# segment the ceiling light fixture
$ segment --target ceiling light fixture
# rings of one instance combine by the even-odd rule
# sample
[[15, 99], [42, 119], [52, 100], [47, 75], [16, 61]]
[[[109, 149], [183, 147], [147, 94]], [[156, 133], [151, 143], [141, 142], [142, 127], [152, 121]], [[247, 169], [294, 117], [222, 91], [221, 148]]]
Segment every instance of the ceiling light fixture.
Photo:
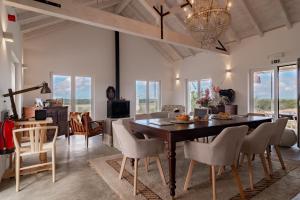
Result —
[[195, 39], [195, 40], [199, 42], [203, 48], [210, 48], [216, 44], [219, 38], [227, 29], [231, 21], [231, 14], [229, 13], [229, 9], [233, 4], [227, 0], [226, 0], [224, 5], [218, 4], [216, 0], [193, 0], [192, 6], [192, 10], [191, 14], [187, 15], [187, 17], [185, 21], [188, 27], [191, 32], [191, 34]]

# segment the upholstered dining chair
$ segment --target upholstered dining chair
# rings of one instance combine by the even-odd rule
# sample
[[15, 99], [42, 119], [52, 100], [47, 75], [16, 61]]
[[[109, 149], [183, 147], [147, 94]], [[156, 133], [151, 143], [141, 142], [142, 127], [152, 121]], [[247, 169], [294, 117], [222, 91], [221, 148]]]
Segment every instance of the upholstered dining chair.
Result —
[[119, 175], [119, 179], [122, 179], [124, 168], [125, 170], [126, 159], [130, 158], [134, 159], [134, 187], [133, 194], [136, 195], [137, 191], [138, 163], [139, 159], [145, 159], [149, 157], [156, 157], [157, 164], [162, 181], [163, 185], [167, 185], [165, 179], [159, 156], [160, 153], [163, 153], [164, 149], [164, 142], [156, 139], [138, 139], [127, 130], [124, 125], [121, 119], [118, 120], [113, 122], [112, 125], [118, 139], [123, 156], [120, 173]]
[[[55, 181], [55, 162], [56, 146], [56, 142], [58, 127], [56, 126], [45, 126], [41, 127], [23, 128], [13, 130], [13, 138], [15, 146], [15, 167], [16, 189], [17, 193], [20, 188], [20, 172], [28, 170], [35, 171], [33, 170], [39, 171], [43, 167], [52, 170], [52, 178], [53, 184]], [[21, 157], [23, 161], [25, 157], [37, 155], [48, 152], [48, 151], [52, 151], [52, 158], [51, 162], [42, 163], [24, 167], [21, 164]], [[45, 144], [44, 141], [46, 136], [47, 130], [54, 130], [54, 136], [51, 142]], [[29, 143], [22, 143], [22, 135], [25, 131], [29, 133]]]
[[239, 154], [241, 146], [243, 142], [245, 136], [248, 130], [248, 126], [240, 126], [236, 127], [230, 127], [225, 129], [216, 137], [214, 141], [208, 144], [206, 143], [200, 143], [192, 141], [185, 142], [184, 147], [184, 153], [186, 158], [191, 160], [184, 187], [185, 192], [188, 188], [191, 178], [193, 169], [196, 162], [204, 163], [205, 164], [210, 165], [210, 171], [212, 183], [212, 199], [215, 200], [216, 198], [216, 187], [215, 170], [216, 166], [224, 166], [229, 165], [231, 166], [233, 175], [236, 181], [242, 198], [245, 199], [245, 197], [243, 189], [237, 169], [236, 164], [236, 160]]
[[266, 164], [266, 161], [264, 153], [269, 143], [273, 133], [275, 130], [277, 126], [277, 124], [273, 122], [267, 122], [260, 125], [249, 134], [246, 136], [244, 140], [242, 145], [241, 152], [242, 154], [247, 156], [248, 164], [248, 169], [250, 185], [251, 190], [254, 190], [253, 181], [252, 157], [254, 155], [258, 154], [261, 160], [266, 178], [270, 180], [270, 176], [268, 168]]
[[275, 121], [276, 127], [273, 131], [272, 137], [271, 138], [269, 142], [269, 146], [267, 149], [267, 158], [270, 172], [272, 175], [273, 169], [271, 159], [271, 146], [273, 146], [275, 150], [279, 160], [281, 164], [282, 169], [285, 170], [285, 166], [279, 147], [279, 145], [281, 141], [281, 138], [283, 134], [288, 121], [288, 118], [280, 118]]
[[[86, 147], [88, 148], [89, 142], [89, 138], [98, 135], [103, 135], [105, 127], [105, 123], [103, 120], [99, 121], [93, 121], [89, 114], [89, 112], [79, 113], [81, 112], [70, 112], [69, 118], [70, 120], [69, 124], [71, 129], [71, 134], [76, 135], [81, 135], [85, 136], [86, 143]], [[68, 137], [68, 142], [70, 141], [70, 137]]]

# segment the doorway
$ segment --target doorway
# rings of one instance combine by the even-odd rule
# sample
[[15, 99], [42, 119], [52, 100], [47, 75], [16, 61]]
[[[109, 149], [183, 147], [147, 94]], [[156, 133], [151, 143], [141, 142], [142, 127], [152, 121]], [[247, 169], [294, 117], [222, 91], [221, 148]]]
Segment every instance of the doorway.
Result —
[[250, 86], [250, 112], [261, 113], [277, 118], [286, 117], [290, 120], [288, 120], [287, 128], [294, 130], [297, 135], [298, 141], [298, 147], [300, 147], [299, 123], [298, 121], [300, 104], [299, 100], [300, 88], [297, 86], [300, 85], [300, 80], [298, 80], [299, 74], [299, 64], [293, 63], [290, 64], [277, 66], [276, 68], [272, 67], [251, 71]]

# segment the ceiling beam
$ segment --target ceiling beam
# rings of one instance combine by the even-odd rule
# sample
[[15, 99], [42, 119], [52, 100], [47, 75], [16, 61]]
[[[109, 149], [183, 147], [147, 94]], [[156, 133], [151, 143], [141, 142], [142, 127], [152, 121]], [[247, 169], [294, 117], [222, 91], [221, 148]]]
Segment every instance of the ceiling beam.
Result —
[[130, 4], [132, 0], [124, 0], [120, 3], [119, 3], [115, 9], [115, 13], [118, 14], [119, 14]]
[[247, 4], [245, 0], [240, 0], [241, 4], [243, 8], [243, 9], [247, 15], [249, 19], [259, 35], [262, 36], [263, 36], [264, 33], [263, 32], [254, 16], [254, 15]]
[[29, 23], [22, 25], [21, 26], [21, 32], [24, 33], [28, 33], [45, 27], [60, 23], [64, 21], [63, 19], [57, 18], [47, 17], [49, 18], [47, 18], [40, 20]]
[[286, 26], [288, 29], [292, 28], [292, 23], [289, 17], [286, 9], [284, 5], [282, 0], [276, 0], [278, 4], [280, 7], [282, 15], [285, 21]]
[[204, 49], [192, 38], [173, 31], [165, 30], [164, 40], [160, 40], [160, 28], [155, 26], [131, 19], [127, 18], [107, 12], [97, 9], [67, 3], [61, 0], [59, 3], [61, 3], [61, 8], [51, 6], [38, 2], [30, 0], [4, 0], [5, 4], [11, 6], [18, 8], [52, 16], [81, 23], [97, 27], [121, 32], [132, 35], [150, 39], [167, 43], [205, 51], [210, 52], [220, 53], [228, 55], [228, 52], [221, 51], [214, 49]]
[[150, 6], [147, 2], [147, 0], [138, 0], [138, 1], [147, 11], [154, 19], [155, 20], [154, 24], [158, 25], [160, 21], [160, 17], [159, 16], [153, 8], [153, 7]]
[[[177, 61], [175, 60], [183, 59], [181, 55], [170, 46], [172, 45], [166, 44], [162, 44], [159, 42], [148, 40], [146, 41], [149, 41], [152, 46], [157, 49], [160, 49], [159, 53], [160, 52], [164, 57], [168, 57], [171, 58], [172, 62]], [[132, 13], [134, 13], [134, 17], [137, 19], [142, 21], [151, 23], [140, 11], [133, 6], [130, 7], [131, 10], [132, 8]], [[156, 45], [153, 44], [155, 43]]]
[[100, 0], [100, 2], [96, 0], [91, 0], [93, 1], [86, 2], [85, 4], [81, 4], [81, 5], [90, 6], [96, 6], [98, 8], [102, 9], [106, 9], [114, 6], [121, 2], [121, 0], [112, 0], [101, 2]]

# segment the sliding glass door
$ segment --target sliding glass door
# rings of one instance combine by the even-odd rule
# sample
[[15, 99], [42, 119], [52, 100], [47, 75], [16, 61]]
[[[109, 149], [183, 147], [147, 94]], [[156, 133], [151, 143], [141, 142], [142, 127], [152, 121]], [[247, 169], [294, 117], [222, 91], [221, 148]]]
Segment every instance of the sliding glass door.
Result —
[[298, 148], [300, 145], [300, 138], [298, 134], [299, 130], [299, 124], [298, 120], [299, 112], [299, 89], [298, 85], [300, 85], [299, 74], [299, 65], [293, 64], [288, 65], [275, 67], [260, 70], [256, 70], [251, 72], [250, 99], [250, 112], [267, 114], [265, 115], [276, 117], [288, 117], [289, 121], [288, 120], [287, 128], [293, 129], [297, 133], [298, 137]]

